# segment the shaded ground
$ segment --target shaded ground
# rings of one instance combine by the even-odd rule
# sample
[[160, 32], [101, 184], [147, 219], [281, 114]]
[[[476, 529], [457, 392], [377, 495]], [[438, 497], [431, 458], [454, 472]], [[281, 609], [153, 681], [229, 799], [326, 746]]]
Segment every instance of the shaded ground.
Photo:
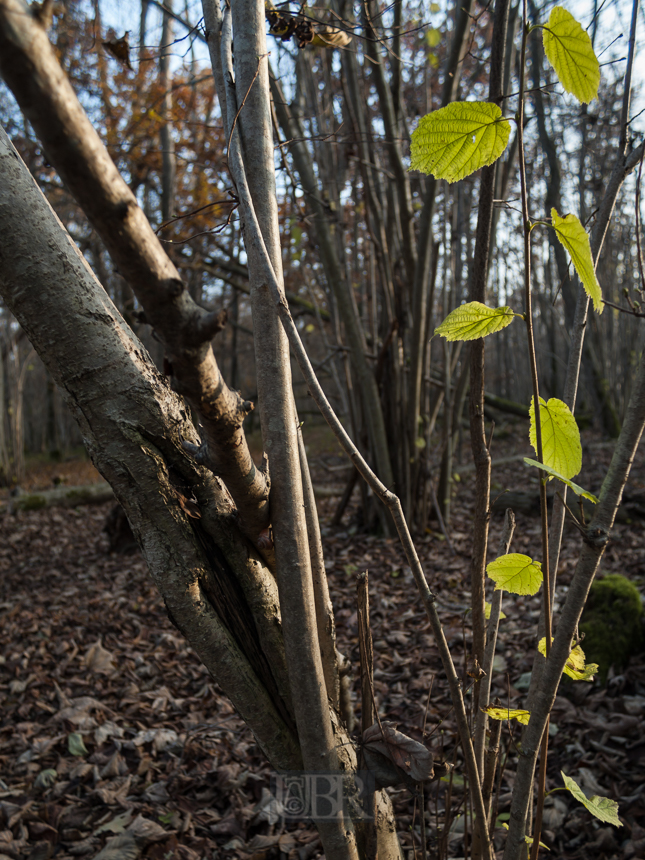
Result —
[[[168, 620], [140, 555], [109, 556], [102, 528], [109, 506], [54, 510], [0, 517], [0, 858], [134, 858], [311, 857], [321, 853], [316, 833], [306, 822], [283, 830], [271, 823], [266, 807], [270, 772], [250, 734]], [[397, 543], [360, 533], [352, 523], [351, 505], [339, 529], [327, 526], [336, 500], [321, 501], [327, 564], [341, 648], [358, 668], [354, 573], [369, 568], [376, 685], [381, 717], [397, 721], [400, 729], [420, 740], [425, 722], [425, 741], [438, 759], [456, 760], [450, 819], [463, 812], [463, 772], [455, 743], [455, 727], [433, 640]], [[565, 791], [553, 795], [545, 819], [545, 840], [556, 858], [636, 858], [645, 856], [645, 660], [636, 657], [622, 674], [611, 673], [608, 685], [570, 684], [557, 699], [549, 763], [549, 789], [562, 786], [561, 769], [588, 791], [618, 800], [625, 827], [619, 830], [599, 823]], [[440, 594], [440, 611], [455, 659], [462, 667], [467, 621], [472, 472], [462, 469], [451, 526], [454, 556], [440, 535], [430, 532], [418, 544], [433, 589]], [[505, 598], [493, 691], [514, 706], [523, 705], [522, 675], [531, 669], [538, 598]], [[642, 519], [618, 524], [602, 569], [627, 574], [645, 591], [645, 531]], [[444, 827], [447, 783], [433, 784], [427, 800], [431, 857], [464, 857], [464, 816], [453, 822], [450, 839], [438, 840], [439, 827]], [[33, 470], [24, 489], [44, 488], [57, 475], [74, 484], [93, 478], [89, 465], [59, 464]], [[420, 830], [415, 803], [407, 791], [393, 792], [402, 845], [411, 850]], [[580, 483], [596, 492], [611, 450], [590, 442]], [[513, 550], [539, 556], [539, 519], [519, 514]], [[314, 457], [315, 483], [344, 483], [343, 461], [328, 453]], [[520, 461], [495, 469], [496, 492], [532, 486]], [[559, 584], [565, 588], [574, 568], [580, 538], [574, 528], [567, 531], [559, 573]], [[498, 813], [507, 812], [517, 757], [505, 727], [504, 736], [509, 754], [501, 787]], [[645, 456], [642, 450], [631, 481], [632, 488], [645, 488]], [[490, 554], [494, 559], [502, 513], [492, 516]], [[526, 453], [510, 439], [498, 444], [504, 456]]]

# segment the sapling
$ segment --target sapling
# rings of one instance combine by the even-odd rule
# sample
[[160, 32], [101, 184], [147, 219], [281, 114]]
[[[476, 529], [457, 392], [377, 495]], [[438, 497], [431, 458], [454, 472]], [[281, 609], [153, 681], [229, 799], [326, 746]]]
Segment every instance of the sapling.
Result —
[[[564, 7], [554, 7], [546, 23], [530, 25], [524, 0], [518, 109], [516, 117], [519, 156], [524, 274], [524, 312], [519, 314], [509, 307], [490, 308], [477, 299], [453, 310], [434, 332], [450, 341], [474, 341], [473, 347], [481, 351], [480, 368], [483, 372], [483, 339], [502, 330], [520, 316], [525, 321], [533, 390], [529, 438], [537, 459], [525, 458], [526, 466], [539, 469], [542, 548], [542, 562], [516, 552], [501, 556], [486, 567], [496, 588], [519, 594], [534, 595], [543, 584], [543, 634], [537, 649], [548, 660], [551, 653], [554, 576], [550, 571], [549, 534], [546, 483], [554, 479], [596, 505], [600, 499], [571, 480], [582, 470], [582, 450], [579, 431], [570, 405], [554, 397], [545, 402], [540, 393], [533, 327], [531, 261], [531, 236], [537, 226], [553, 229], [559, 242], [568, 253], [587, 297], [584, 314], [590, 299], [597, 314], [603, 313], [603, 298], [594, 268], [600, 246], [593, 255], [589, 235], [575, 214], [561, 214], [552, 208], [550, 221], [531, 219], [524, 146], [526, 48], [530, 30], [541, 28], [545, 53], [564, 89], [585, 105], [597, 96], [601, 70], [589, 35]], [[489, 169], [507, 149], [511, 127], [498, 102], [504, 99], [495, 91], [490, 102], [457, 102], [424, 116], [412, 136], [411, 167], [453, 183], [482, 168], [482, 189]], [[542, 748], [534, 837], [525, 832], [530, 790], [519, 801], [517, 780], [505, 860], [521, 856], [520, 844], [529, 843], [533, 859], [538, 854], [546, 775], [549, 706], [540, 719], [527, 709], [494, 707], [475, 698], [475, 703], [492, 719], [514, 719], [533, 728]], [[572, 638], [575, 627], [571, 627], [564, 645], [550, 663], [556, 662], [554, 696], [562, 670], [576, 680], [591, 680], [598, 666], [586, 665], [583, 651]], [[601, 503], [599, 515], [588, 529], [583, 527], [585, 541], [597, 551], [598, 560], [609, 534], [606, 523], [597, 523], [606, 514]], [[629, 451], [637, 443], [643, 428], [640, 415], [643, 410], [635, 390], [629, 430], [626, 422], [622, 440]], [[595, 798], [585, 804], [593, 814], [620, 827], [616, 803], [606, 798]], [[483, 759], [485, 723], [478, 717], [475, 742], [479, 764]], [[535, 758], [527, 766], [528, 756], [522, 751], [528, 788], [532, 783]], [[584, 796], [573, 780], [565, 776], [565, 786], [579, 799]], [[629, 470], [629, 461], [618, 478], [618, 501]], [[622, 142], [622, 179], [629, 172]], [[488, 497], [476, 500], [486, 519]], [[616, 195], [605, 210], [604, 232]], [[476, 408], [471, 410], [471, 421], [483, 421]], [[473, 583], [473, 613], [475, 617], [477, 584]], [[579, 356], [571, 371], [577, 379]], [[610, 527], [616, 511], [607, 510]], [[608, 508], [610, 490], [601, 497]], [[563, 633], [568, 626], [562, 621], [558, 632]], [[573, 355], [582, 345], [574, 341]], [[474, 643], [474, 657], [482, 650]], [[472, 447], [477, 460], [476, 436]], [[636, 5], [631, 30], [635, 25]], [[485, 283], [486, 272], [479, 278]]]

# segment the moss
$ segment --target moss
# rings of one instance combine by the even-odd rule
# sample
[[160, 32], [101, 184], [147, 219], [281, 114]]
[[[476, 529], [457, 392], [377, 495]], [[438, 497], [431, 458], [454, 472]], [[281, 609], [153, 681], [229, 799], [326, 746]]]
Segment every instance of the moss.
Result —
[[643, 648], [643, 637], [642, 624], [643, 606], [639, 591], [631, 581], [619, 574], [608, 574], [601, 578], [597, 578], [592, 585], [587, 603], [580, 622], [579, 629], [585, 636], [582, 646], [588, 663], [597, 663], [600, 668], [600, 678], [604, 684], [611, 664], [620, 670], [627, 664], [629, 657]]
[[46, 499], [41, 495], [33, 494], [27, 500], [21, 501], [20, 506], [23, 511], [35, 511], [43, 509], [47, 504]]

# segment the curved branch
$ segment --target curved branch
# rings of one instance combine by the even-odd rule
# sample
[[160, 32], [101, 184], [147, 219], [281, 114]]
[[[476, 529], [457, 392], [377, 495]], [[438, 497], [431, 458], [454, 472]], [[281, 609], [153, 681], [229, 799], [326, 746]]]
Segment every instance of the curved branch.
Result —
[[129, 283], [144, 308], [148, 322], [153, 326], [166, 348], [178, 389], [188, 398], [201, 417], [210, 468], [224, 480], [238, 508], [245, 533], [253, 540], [269, 525], [268, 489], [263, 473], [255, 467], [241, 426], [251, 406], [227, 387], [219, 371], [210, 342], [219, 323], [193, 301], [149, 223], [88, 118], [60, 64], [43, 28], [37, 23], [22, 0], [4, 0], [0, 6], [0, 72], [43, 143], [50, 160], [104, 242], [119, 272]]

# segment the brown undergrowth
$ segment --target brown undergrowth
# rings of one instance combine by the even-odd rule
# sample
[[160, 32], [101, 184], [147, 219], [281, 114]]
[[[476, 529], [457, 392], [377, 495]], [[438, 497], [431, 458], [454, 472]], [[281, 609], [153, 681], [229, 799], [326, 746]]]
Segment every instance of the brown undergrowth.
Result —
[[[307, 821], [281, 827], [268, 808], [270, 772], [251, 735], [168, 620], [139, 552], [129, 556], [109, 555], [102, 528], [109, 506], [4, 515], [0, 522], [0, 859], [118, 858], [307, 858], [321, 854], [315, 829]], [[361, 532], [351, 505], [338, 529], [329, 526], [335, 499], [320, 501], [326, 558], [341, 647], [359, 673], [354, 574], [368, 568], [375, 657], [375, 689], [381, 718], [396, 721], [400, 729], [429, 745], [437, 759], [455, 761], [454, 780], [432, 784], [426, 793], [429, 857], [467, 857], [470, 829], [454, 719], [427, 621], [398, 543]], [[607, 685], [563, 685], [553, 715], [548, 790], [561, 786], [561, 769], [588, 791], [617, 799], [624, 829], [599, 824], [566, 792], [556, 792], [547, 803], [543, 837], [554, 857], [623, 860], [645, 856], [645, 659], [637, 656], [623, 672], [612, 671]], [[459, 466], [451, 533], [454, 555], [437, 530], [420, 537], [419, 550], [432, 586], [438, 594], [448, 642], [469, 686], [463, 651], [469, 638], [468, 589], [472, 472]], [[540, 598], [505, 597], [492, 693], [515, 708], [524, 703], [526, 674], [531, 667]], [[629, 575], [643, 591], [645, 576], [645, 528], [626, 512], [602, 561], [603, 570]], [[419, 847], [419, 800], [403, 790], [393, 792], [401, 841], [407, 852]], [[589, 438], [581, 484], [597, 492], [611, 450]], [[494, 494], [532, 487], [520, 460], [493, 469]], [[539, 556], [539, 519], [520, 513], [512, 551]], [[508, 756], [501, 785], [498, 814], [507, 812], [515, 772], [517, 729], [510, 736], [505, 726], [503, 737]], [[328, 453], [312, 458], [315, 484], [343, 483], [343, 461]], [[560, 598], [573, 571], [580, 539], [575, 528], [567, 528], [559, 572]], [[645, 487], [645, 458], [641, 450], [629, 487], [637, 493]], [[31, 470], [28, 488], [40, 488], [53, 479], [48, 470]], [[502, 515], [493, 513], [489, 558], [494, 558]], [[504, 456], [526, 453], [511, 440], [504, 441]], [[448, 795], [450, 834], [444, 833]], [[70, 465], [67, 480], [77, 483]]]

